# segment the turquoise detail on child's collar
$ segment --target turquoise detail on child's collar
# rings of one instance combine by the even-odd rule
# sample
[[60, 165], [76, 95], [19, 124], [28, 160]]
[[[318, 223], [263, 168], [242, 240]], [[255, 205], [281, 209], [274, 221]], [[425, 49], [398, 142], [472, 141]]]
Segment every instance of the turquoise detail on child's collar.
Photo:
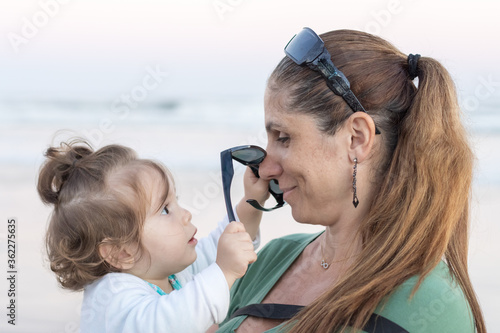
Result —
[[178, 290], [182, 288], [182, 287], [181, 283], [177, 280], [176, 276], [173, 274], [168, 277], [168, 279], [174, 290]]
[[151, 283], [146, 281], [159, 295], [164, 296], [162, 295], [167, 295], [161, 288]]
[[[177, 279], [175, 275], [170, 275], [168, 278], [169, 281], [171, 285], [174, 290], [178, 290], [182, 288], [181, 284], [180, 283]], [[167, 295], [161, 288], [151, 283], [146, 281], [159, 295], [164, 296], [162, 295]]]

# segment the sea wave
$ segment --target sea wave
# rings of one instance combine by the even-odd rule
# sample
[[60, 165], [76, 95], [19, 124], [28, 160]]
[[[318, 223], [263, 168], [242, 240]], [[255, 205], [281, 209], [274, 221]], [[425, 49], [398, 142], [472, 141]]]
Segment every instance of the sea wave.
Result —
[[248, 126], [263, 120], [263, 106], [260, 100], [214, 100], [210, 101], [184, 100], [177, 100], [173, 99], [146, 103], [130, 102], [109, 103], [97, 101], [0, 101], [0, 123], [12, 125], [25, 124], [51, 124], [58, 123], [63, 126], [76, 123], [94, 123], [103, 119], [124, 123], [146, 124], [167, 121], [171, 123], [189, 125], [203, 122], [208, 124], [227, 123], [234, 125]]

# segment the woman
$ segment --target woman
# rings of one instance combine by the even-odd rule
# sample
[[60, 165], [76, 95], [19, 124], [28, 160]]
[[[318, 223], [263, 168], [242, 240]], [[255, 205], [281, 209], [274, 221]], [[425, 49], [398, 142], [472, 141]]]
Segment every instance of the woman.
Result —
[[[460, 117], [454, 85], [447, 71], [434, 59], [413, 55], [407, 56], [382, 39], [363, 32], [345, 30], [328, 32], [321, 36], [329, 53], [322, 49], [321, 40], [307, 27], [290, 41], [285, 50], [287, 54], [270, 76], [265, 96], [265, 119], [268, 136], [267, 157], [260, 166], [261, 178], [277, 179], [297, 223], [325, 225], [325, 231], [315, 235], [293, 235], [272, 241], [259, 254], [257, 262], [251, 265], [246, 275], [233, 286], [230, 312], [218, 332], [251, 332], [274, 331], [298, 332], [363, 331], [378, 332], [382, 324], [399, 332], [486, 332], [485, 323], [467, 272], [468, 211], [473, 158]], [[234, 312], [252, 303], [305, 305], [289, 322], [286, 316], [274, 316], [279, 305], [269, 305], [250, 316]], [[418, 76], [418, 86], [412, 81]]]

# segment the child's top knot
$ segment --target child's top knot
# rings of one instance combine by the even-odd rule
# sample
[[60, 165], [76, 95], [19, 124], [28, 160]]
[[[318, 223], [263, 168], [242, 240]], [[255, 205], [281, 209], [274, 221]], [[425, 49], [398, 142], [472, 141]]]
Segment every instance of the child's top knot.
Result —
[[69, 180], [76, 169], [84, 167], [85, 158], [92, 154], [93, 150], [88, 143], [82, 140], [76, 140], [68, 143], [63, 143], [58, 147], [49, 147], [45, 153], [47, 158], [41, 169], [38, 181], [38, 192], [43, 202], [47, 204], [58, 204], [60, 200], [60, 193], [67, 181]]

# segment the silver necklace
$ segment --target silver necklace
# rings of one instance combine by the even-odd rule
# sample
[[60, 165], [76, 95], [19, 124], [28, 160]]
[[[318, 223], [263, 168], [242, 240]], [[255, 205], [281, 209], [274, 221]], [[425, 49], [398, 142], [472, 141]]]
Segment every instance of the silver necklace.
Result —
[[325, 257], [324, 255], [322, 243], [320, 243], [321, 252], [322, 256], [322, 259], [320, 265], [321, 265], [323, 269], [327, 270], [330, 266], [331, 264], [345, 261], [349, 259], [354, 257], [355, 256], [351, 256], [340, 260], [334, 261], [332, 261], [328, 263], [324, 258]]

